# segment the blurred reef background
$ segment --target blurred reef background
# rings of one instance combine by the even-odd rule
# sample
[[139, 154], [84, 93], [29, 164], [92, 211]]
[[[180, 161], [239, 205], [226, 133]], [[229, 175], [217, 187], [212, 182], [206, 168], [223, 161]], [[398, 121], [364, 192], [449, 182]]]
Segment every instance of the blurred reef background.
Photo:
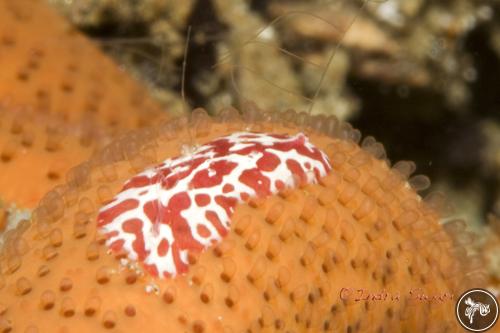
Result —
[[[479, 233], [496, 285], [500, 283], [500, 0], [389, 0], [383, 1], [295, 0], [46, 0], [67, 17], [72, 24], [89, 37], [143, 83], [170, 112], [179, 113], [201, 105], [211, 112], [228, 105], [239, 105], [246, 100], [252, 100], [263, 108], [277, 111], [292, 108], [317, 114], [334, 115], [343, 120], [348, 120], [365, 135], [372, 135], [383, 143], [391, 160], [414, 160], [417, 165], [417, 173], [427, 174], [433, 181], [433, 188], [445, 192], [455, 207], [456, 216], [464, 219]], [[184, 89], [185, 99], [180, 98]]]

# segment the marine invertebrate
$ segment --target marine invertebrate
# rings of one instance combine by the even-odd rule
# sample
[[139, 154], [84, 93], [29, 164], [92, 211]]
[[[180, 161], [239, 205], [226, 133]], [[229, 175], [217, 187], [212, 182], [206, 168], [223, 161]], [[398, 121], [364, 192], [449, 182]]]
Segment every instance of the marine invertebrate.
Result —
[[124, 72], [106, 56], [88, 39], [76, 31], [42, 0], [22, 1], [0, 0], [0, 63], [2, 70], [0, 81], [0, 158], [0, 198], [9, 206], [32, 208], [49, 189], [63, 181], [64, 176], [71, 167], [87, 159], [96, 148], [105, 144], [109, 138], [126, 130], [143, 126], [168, 115], [160, 110], [160, 106], [148, 96], [145, 89]]
[[[415, 191], [429, 184], [423, 176], [408, 178], [415, 169], [411, 162], [398, 162], [391, 168], [379, 143], [368, 136], [359, 147], [360, 132], [334, 118], [312, 117], [294, 112], [263, 114], [250, 105], [241, 119], [235, 109], [224, 109], [215, 121], [199, 110], [195, 110], [190, 120], [183, 118], [132, 135], [109, 146], [94, 158], [71, 171], [66, 184], [48, 193], [34, 213], [30, 223], [21, 224], [18, 230], [10, 233], [2, 252], [0, 327], [5, 333], [15, 330], [52, 331], [62, 329], [75, 332], [116, 330], [133, 332], [146, 329], [152, 332], [316, 332], [320, 331], [375, 332], [450, 332], [458, 330], [449, 296], [474, 283], [479, 286], [484, 280], [478, 258], [470, 256], [462, 245], [468, 240], [453, 220], [443, 226], [439, 225], [440, 211], [445, 211], [442, 197], [434, 194], [423, 201]], [[253, 197], [235, 207], [231, 217], [231, 228], [222, 241], [204, 252], [188, 251], [186, 258], [190, 265], [188, 272], [173, 278], [159, 279], [148, 273], [140, 262], [128, 259], [125, 251], [110, 251], [105, 242], [107, 236], [98, 231], [97, 220], [99, 209], [120, 192], [124, 182], [143, 170], [192, 147], [242, 130], [255, 132], [294, 135], [303, 131], [313, 144], [328, 155], [332, 168], [317, 184], [304, 184], [263, 198]], [[350, 291], [359, 289], [372, 291], [383, 290], [394, 295], [392, 301], [371, 296], [358, 302]], [[418, 289], [421, 300], [431, 298], [437, 301], [422, 301], [407, 294], [407, 288]]]
[[103, 130], [90, 124], [69, 125], [57, 118], [30, 110], [14, 110], [4, 106], [0, 106], [0, 113], [1, 117], [0, 126], [0, 196], [6, 203], [12, 203], [25, 208], [34, 208], [46, 192], [63, 181], [66, 174], [71, 168], [89, 158], [92, 152], [100, 145], [104, 145], [110, 138]]
[[89, 40], [73, 28], [43, 1], [38, 0], [22, 1], [0, 0], [0, 44], [2, 75], [0, 79], [0, 101], [8, 102], [11, 107], [17, 105], [34, 107], [37, 111], [59, 115], [71, 123], [92, 120], [101, 125], [106, 126], [111, 130], [128, 130], [149, 124], [162, 115], [161, 107], [147, 95], [146, 90], [131, 78]]
[[198, 148], [188, 155], [166, 160], [157, 166], [143, 172], [127, 181], [120, 193], [101, 209], [97, 219], [102, 232], [108, 236], [108, 246], [116, 252], [126, 251], [130, 259], [143, 261], [145, 267], [155, 276], [168, 277], [186, 272], [188, 266], [187, 257], [188, 251], [200, 251], [219, 241], [227, 234], [236, 204], [251, 197], [264, 197], [292, 187], [318, 181], [331, 169], [326, 156], [309, 142], [303, 134], [292, 137], [284, 135], [267, 135], [259, 133], [243, 132], [219, 138]]

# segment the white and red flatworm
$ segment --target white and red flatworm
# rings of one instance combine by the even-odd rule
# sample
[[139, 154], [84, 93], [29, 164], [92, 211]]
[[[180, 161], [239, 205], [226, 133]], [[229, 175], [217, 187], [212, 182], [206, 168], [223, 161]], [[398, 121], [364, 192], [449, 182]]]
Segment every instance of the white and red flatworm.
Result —
[[237, 203], [255, 196], [261, 197], [271, 195], [285, 188], [315, 182], [331, 170], [327, 156], [312, 144], [304, 134], [300, 133], [294, 136], [244, 132], [240, 132], [216, 139], [198, 148], [191, 154], [170, 159], [133, 177], [125, 183], [123, 189], [105, 206], [101, 208], [98, 217], [98, 227], [107, 235], [107, 244], [112, 251], [125, 251], [130, 259], [141, 262], [145, 269], [154, 276], [169, 277], [186, 272], [188, 267], [188, 251], [198, 252], [219, 241], [226, 235], [230, 227], [230, 218]]

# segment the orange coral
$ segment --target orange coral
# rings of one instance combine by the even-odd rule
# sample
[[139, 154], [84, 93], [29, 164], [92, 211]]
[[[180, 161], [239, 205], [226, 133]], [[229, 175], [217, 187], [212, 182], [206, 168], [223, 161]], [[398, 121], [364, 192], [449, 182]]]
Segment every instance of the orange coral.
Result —
[[39, 112], [48, 112], [59, 115], [70, 122], [77, 123], [83, 120], [92, 119], [99, 123], [113, 128], [130, 129], [153, 123], [162, 113], [159, 106], [151, 100], [146, 91], [106, 56], [90, 41], [72, 27], [42, 0], [0, 0], [0, 67], [2, 68], [0, 76], [0, 101], [7, 102], [11, 105], [19, 105], [35, 107]]
[[[0, 0], [0, 99], [1, 105], [0, 138], [0, 199], [24, 207], [32, 208], [50, 188], [60, 183], [69, 168], [87, 159], [99, 140], [103, 140], [97, 146], [105, 143], [105, 137], [152, 123], [167, 115], [160, 110], [160, 106], [150, 98], [145, 90], [107, 57], [90, 41], [75, 30], [43, 1], [35, 0], [18, 1], [10, 0]], [[27, 108], [22, 113], [19, 108]]]
[[21, 207], [34, 208], [45, 193], [64, 180], [65, 174], [74, 166], [89, 158], [96, 146], [96, 138], [103, 145], [106, 139], [105, 135], [94, 127], [76, 126], [69, 126], [49, 116], [30, 111], [4, 110], [0, 108], [1, 121], [0, 126], [0, 196], [5, 202], [14, 203]]
[[[406, 179], [414, 171], [411, 163], [401, 162], [390, 168], [380, 144], [367, 138], [362, 148], [356, 144], [360, 133], [333, 118], [312, 118], [292, 112], [260, 116], [251, 107], [242, 120], [234, 110], [226, 109], [215, 122], [201, 111], [195, 111], [189, 122], [184, 118], [133, 134], [110, 145], [94, 158], [69, 172], [67, 184], [48, 193], [34, 212], [32, 221], [24, 223], [8, 235], [2, 254], [0, 285], [0, 332], [102, 332], [240, 332], [459, 332], [454, 313], [454, 301], [449, 298], [472, 284], [479, 285], [484, 281], [477, 261], [467, 256], [451, 223], [444, 228], [439, 223], [442, 197], [434, 195], [424, 202], [409, 184], [418, 185], [423, 178]], [[232, 217], [231, 231], [222, 241], [207, 251], [188, 254], [189, 272], [171, 279], [158, 279], [146, 273], [139, 263], [127, 259], [127, 252], [110, 252], [105, 243], [105, 237], [98, 232], [96, 218], [99, 208], [117, 193], [125, 181], [138, 172], [169, 157], [177, 156], [182, 150], [243, 129], [262, 132], [295, 134], [303, 130], [315, 145], [328, 154], [334, 169], [317, 184], [309, 184], [262, 199], [252, 199], [237, 206]], [[409, 299], [410, 288], [440, 299]], [[371, 293], [368, 301], [355, 301], [358, 288]], [[385, 290], [390, 299], [383, 299]]]

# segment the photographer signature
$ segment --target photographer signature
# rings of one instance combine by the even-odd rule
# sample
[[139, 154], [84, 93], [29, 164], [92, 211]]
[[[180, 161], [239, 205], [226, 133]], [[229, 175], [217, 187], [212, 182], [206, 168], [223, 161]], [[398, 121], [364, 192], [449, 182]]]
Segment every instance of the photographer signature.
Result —
[[373, 291], [363, 288], [354, 288], [344, 287], [340, 289], [339, 296], [344, 301], [353, 301], [357, 302], [364, 301], [399, 301], [403, 298], [410, 300], [426, 302], [440, 302], [451, 301], [454, 299], [454, 295], [448, 292], [428, 294], [421, 288], [410, 289], [406, 294], [402, 294], [400, 291], [390, 292], [384, 289], [377, 291]]

